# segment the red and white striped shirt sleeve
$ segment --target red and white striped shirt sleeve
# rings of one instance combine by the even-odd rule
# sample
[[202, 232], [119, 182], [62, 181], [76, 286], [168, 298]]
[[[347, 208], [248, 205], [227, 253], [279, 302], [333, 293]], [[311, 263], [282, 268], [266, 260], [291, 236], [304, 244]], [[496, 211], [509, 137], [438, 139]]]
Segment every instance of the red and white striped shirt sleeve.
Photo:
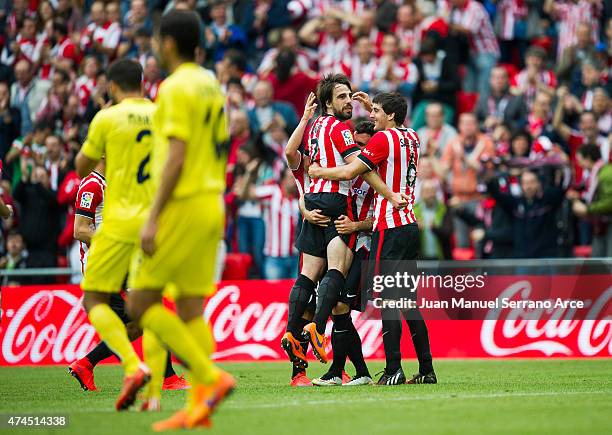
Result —
[[383, 132], [377, 132], [370, 140], [366, 146], [361, 152], [358, 157], [370, 170], [376, 170], [377, 166], [388, 158], [389, 154], [389, 143]]
[[99, 183], [91, 179], [90, 181], [82, 183], [77, 193], [75, 204], [75, 214], [83, 216], [91, 219], [95, 219], [96, 211], [97, 208], [103, 200], [103, 188]]

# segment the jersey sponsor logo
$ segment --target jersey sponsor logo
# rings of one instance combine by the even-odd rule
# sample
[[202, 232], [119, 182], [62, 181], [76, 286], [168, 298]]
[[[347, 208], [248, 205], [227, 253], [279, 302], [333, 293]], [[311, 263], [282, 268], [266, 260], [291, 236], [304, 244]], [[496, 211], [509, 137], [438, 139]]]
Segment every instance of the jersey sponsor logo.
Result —
[[341, 132], [344, 139], [346, 145], [350, 145], [354, 144], [354, 140], [352, 134], [349, 130], [345, 130]]
[[366, 148], [363, 148], [361, 152], [366, 155], [369, 156], [373, 156], [373, 153]]
[[82, 195], [80, 203], [80, 207], [83, 208], [90, 208], [92, 204], [94, 196], [94, 194], [90, 192], [84, 192]]
[[368, 191], [366, 190], [353, 188], [353, 193], [357, 195], [358, 196], [366, 196]]

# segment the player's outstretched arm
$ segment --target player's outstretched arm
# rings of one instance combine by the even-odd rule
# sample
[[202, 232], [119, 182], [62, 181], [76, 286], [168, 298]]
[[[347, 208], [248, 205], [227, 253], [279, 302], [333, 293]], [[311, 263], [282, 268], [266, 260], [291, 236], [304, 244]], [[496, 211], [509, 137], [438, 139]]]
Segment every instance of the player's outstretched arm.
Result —
[[328, 180], [351, 180], [362, 174], [368, 170], [368, 168], [361, 160], [354, 158], [348, 164], [332, 168], [323, 168], [316, 164], [311, 164], [308, 173], [311, 178], [320, 178]]
[[285, 149], [285, 155], [289, 168], [293, 170], [297, 169], [299, 166], [301, 157], [299, 152], [299, 148], [309, 121], [313, 116], [317, 106], [316, 101], [316, 95], [311, 92], [308, 97], [305, 107], [304, 113], [298, 125], [291, 135]]
[[184, 141], [174, 137], [169, 137], [169, 153], [162, 172], [159, 186], [155, 196], [148, 220], [145, 223], [141, 232], [141, 246], [146, 255], [152, 256], [155, 251], [154, 239], [157, 232], [157, 223], [160, 215], [171, 196], [178, 182], [184, 164], [186, 143]]
[[379, 194], [389, 201], [397, 209], [402, 209], [407, 206], [409, 197], [403, 193], [393, 192], [380, 177], [377, 172], [372, 171], [363, 174], [362, 176], [365, 181]]

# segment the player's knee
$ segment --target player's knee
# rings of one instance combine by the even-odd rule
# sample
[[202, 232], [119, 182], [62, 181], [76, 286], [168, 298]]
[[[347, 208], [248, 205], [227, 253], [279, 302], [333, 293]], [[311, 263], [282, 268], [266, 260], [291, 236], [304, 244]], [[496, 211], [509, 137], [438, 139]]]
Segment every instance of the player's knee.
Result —
[[82, 304], [86, 312], [89, 313], [95, 306], [99, 304], [104, 303], [108, 304], [109, 300], [109, 295], [97, 292], [91, 292], [87, 291], [89, 292], [84, 292], [84, 296], [83, 299]]

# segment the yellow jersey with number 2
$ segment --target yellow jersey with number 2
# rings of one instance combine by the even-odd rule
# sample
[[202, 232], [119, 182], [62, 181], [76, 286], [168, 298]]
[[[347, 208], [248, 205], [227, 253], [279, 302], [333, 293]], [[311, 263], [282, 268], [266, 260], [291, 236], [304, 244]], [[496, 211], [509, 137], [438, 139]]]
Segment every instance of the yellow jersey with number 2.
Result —
[[153, 119], [153, 131], [154, 145], [152, 161], [152, 172], [155, 186], [157, 186], [168, 155], [170, 138], [175, 138], [185, 142], [185, 158], [180, 177], [172, 195], [175, 200], [201, 194], [222, 194], [225, 189], [225, 174], [227, 157], [226, 144], [228, 137], [224, 108], [225, 98], [219, 83], [212, 73], [194, 63], [183, 63], [160, 85], [156, 103], [158, 107]]
[[81, 151], [89, 158], [98, 160], [105, 156], [105, 177], [107, 181], [100, 232], [113, 239], [133, 243], [138, 242], [140, 230], [145, 219], [153, 197], [153, 186], [151, 181], [150, 164], [152, 141], [152, 121], [156, 105], [149, 100], [142, 98], [128, 98], [113, 106], [100, 110], [91, 122], [86, 140]]

